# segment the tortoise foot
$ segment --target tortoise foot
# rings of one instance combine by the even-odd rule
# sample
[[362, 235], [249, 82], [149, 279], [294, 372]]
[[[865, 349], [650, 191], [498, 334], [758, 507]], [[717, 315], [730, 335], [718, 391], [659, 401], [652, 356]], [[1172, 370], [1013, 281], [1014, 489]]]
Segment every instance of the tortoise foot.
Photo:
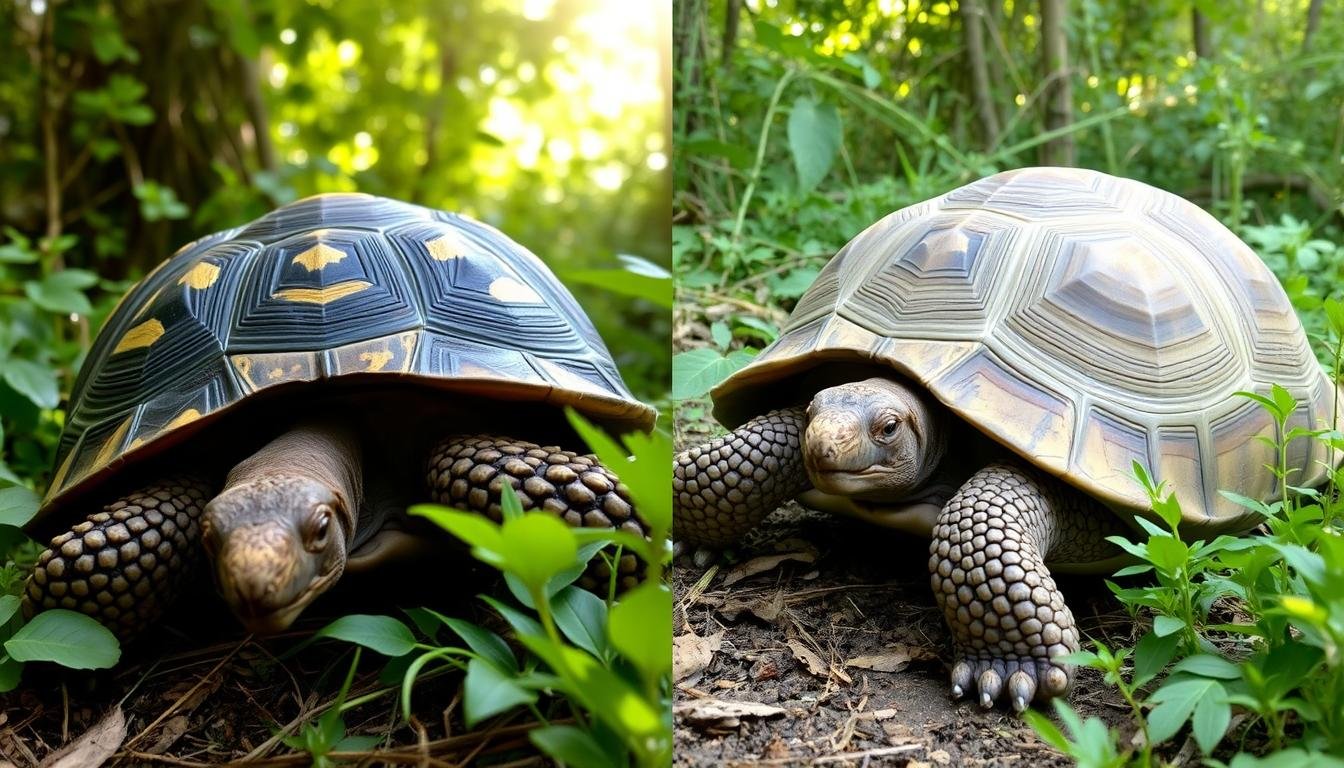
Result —
[[1018, 712], [1029, 704], [1066, 693], [1073, 673], [1059, 658], [1079, 648], [1079, 635], [1074, 618], [1045, 563], [1046, 553], [1071, 553], [1092, 548], [1091, 536], [1103, 533], [1078, 522], [1104, 513], [1091, 501], [1034, 472], [997, 463], [983, 469], [966, 482], [944, 508], [934, 528], [929, 560], [932, 587], [951, 630], [959, 659], [952, 672], [952, 694], [959, 698], [973, 692], [986, 708], [1005, 697]]
[[951, 672], [951, 690], [953, 697], [959, 700], [973, 694], [983, 708], [992, 708], [999, 700], [1005, 700], [1016, 712], [1023, 712], [1032, 702], [1044, 702], [1067, 693], [1073, 683], [1073, 674], [1070, 666], [1046, 657], [994, 657], [970, 653], [961, 653]]

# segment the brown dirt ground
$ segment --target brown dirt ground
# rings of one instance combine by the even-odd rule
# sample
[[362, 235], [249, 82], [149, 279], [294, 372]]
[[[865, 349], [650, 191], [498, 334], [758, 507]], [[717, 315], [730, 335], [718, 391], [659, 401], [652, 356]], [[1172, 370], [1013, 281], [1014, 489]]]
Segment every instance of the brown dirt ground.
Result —
[[[984, 711], [977, 704], [953, 701], [948, 689], [952, 642], [927, 584], [927, 542], [853, 522], [821, 518], [792, 503], [766, 520], [771, 531], [765, 552], [746, 552], [705, 570], [680, 557], [674, 570], [677, 679], [675, 733], [677, 766], [849, 765], [1066, 766], [1072, 761], [1039, 740], [1021, 718], [1002, 708]], [[1097, 578], [1060, 580], [1085, 635], [1108, 639], [1112, 645], [1136, 641], [1135, 626]], [[1117, 691], [1090, 670], [1082, 670], [1069, 700], [1084, 716], [1095, 715], [1126, 733], [1127, 708]], [[679, 448], [703, 440], [714, 431], [703, 403], [686, 403], [678, 415]], [[710, 699], [765, 705], [760, 714], [715, 717], [702, 711]], [[896, 670], [877, 671], [863, 664]]]
[[[20, 689], [0, 696], [0, 768], [44, 765], [62, 745], [78, 739], [120, 706], [127, 724], [124, 740], [107, 765], [210, 765], [236, 763], [254, 766], [309, 765], [309, 755], [279, 742], [330, 707], [352, 659], [353, 645], [324, 640], [288, 656], [297, 644], [340, 614], [360, 612], [396, 612], [394, 605], [425, 605], [490, 626], [491, 620], [473, 597], [479, 590], [500, 594], [486, 576], [464, 564], [462, 572], [435, 576], [389, 572], [341, 585], [313, 605], [292, 631], [265, 640], [245, 636], [216, 596], [205, 587], [189, 598], [149, 637], [123, 648], [122, 662], [112, 671], [69, 672], [46, 665], [29, 665]], [[527, 731], [536, 725], [529, 715], [504, 715], [468, 732], [461, 719], [459, 674], [453, 672], [422, 680], [414, 689], [414, 720], [409, 725], [401, 720], [398, 697], [400, 673], [379, 678], [388, 660], [366, 650], [348, 698], [369, 697], [367, 702], [345, 712], [346, 733], [378, 735], [383, 741], [371, 750], [344, 755], [341, 764], [378, 765], [413, 764], [433, 766], [466, 765], [523, 766], [548, 765], [527, 741]], [[419, 593], [406, 592], [408, 583], [422, 583]], [[77, 757], [69, 765], [86, 765], [89, 760]]]

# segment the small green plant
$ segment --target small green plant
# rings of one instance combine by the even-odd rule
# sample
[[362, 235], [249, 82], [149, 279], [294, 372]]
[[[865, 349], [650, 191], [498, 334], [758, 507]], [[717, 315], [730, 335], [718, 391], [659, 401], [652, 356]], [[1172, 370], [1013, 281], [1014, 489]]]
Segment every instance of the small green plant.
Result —
[[[388, 668], [400, 670], [402, 715], [409, 719], [415, 682], [453, 669], [463, 671], [463, 714], [468, 727], [517, 708], [526, 708], [539, 724], [528, 736], [542, 752], [568, 766], [662, 766], [671, 760], [671, 593], [661, 578], [670, 556], [671, 503], [668, 493], [671, 439], [663, 433], [626, 435], [621, 445], [571, 411], [571, 424], [606, 465], [618, 471], [649, 527], [649, 540], [621, 531], [572, 529], [548, 512], [525, 512], [510, 486], [501, 488], [502, 523], [477, 514], [427, 504], [410, 510], [434, 522], [472, 547], [473, 556], [503, 573], [513, 600], [479, 596], [509, 627], [524, 652], [520, 657], [503, 636], [474, 623], [422, 607], [406, 613], [427, 641], [419, 641], [409, 626], [390, 616], [344, 616], [315, 635], [354, 642], [394, 659]], [[645, 565], [644, 582], [616, 598], [614, 582], [615, 562], [622, 552], [634, 552]], [[594, 557], [608, 558], [614, 580], [605, 600], [574, 584]], [[445, 629], [461, 644], [439, 644], [438, 637]], [[560, 707], [544, 706], [543, 696], [563, 702]]]
[[342, 714], [346, 705], [347, 696], [360, 660], [361, 648], [355, 647], [352, 661], [335, 700], [316, 722], [306, 723], [299, 733], [283, 738], [282, 744], [307, 752], [312, 758], [313, 768], [329, 768], [336, 764], [329, 755], [334, 752], [367, 750], [381, 741], [380, 737], [368, 735], [348, 735]]

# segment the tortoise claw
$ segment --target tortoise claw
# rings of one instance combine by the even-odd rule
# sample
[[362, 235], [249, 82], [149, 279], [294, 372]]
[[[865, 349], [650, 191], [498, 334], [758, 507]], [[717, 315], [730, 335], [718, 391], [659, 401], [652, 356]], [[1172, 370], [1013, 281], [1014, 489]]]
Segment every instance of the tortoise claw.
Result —
[[1012, 707], [1017, 712], [1023, 712], [1033, 700], [1037, 687], [1035, 678], [1023, 669], [1019, 669], [1009, 677], [1007, 687]]

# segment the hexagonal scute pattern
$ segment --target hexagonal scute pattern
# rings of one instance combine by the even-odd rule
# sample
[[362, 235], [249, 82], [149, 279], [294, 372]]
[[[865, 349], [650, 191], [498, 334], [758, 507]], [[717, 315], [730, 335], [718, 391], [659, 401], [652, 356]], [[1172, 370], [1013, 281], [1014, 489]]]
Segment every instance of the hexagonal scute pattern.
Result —
[[[956, 413], [1024, 457], [1116, 507], [1146, 509], [1146, 498], [1131, 474], [1134, 460], [1175, 487], [1192, 526], [1218, 531], [1253, 524], [1252, 516], [1217, 493], [1222, 489], [1265, 500], [1279, 493], [1259, 436], [1275, 437], [1272, 419], [1236, 393], [1285, 386], [1300, 402], [1291, 423], [1316, 427], [1329, 423], [1334, 389], [1317, 364], [1295, 314], [1277, 280], [1249, 248], [1210, 216], [1179, 197], [1131, 180], [1080, 169], [1028, 168], [995, 175], [885, 218], [847, 244], [843, 261], [826, 267], [821, 302], [808, 293], [780, 341], [714, 391], [720, 412], [736, 423], [748, 417], [753, 390], [776, 386], [825, 360], [879, 362], [925, 387]], [[1295, 441], [1291, 457], [1303, 486], [1319, 480], [1326, 457], [1314, 441]]]
[[462, 216], [366, 195], [334, 194], [305, 199], [277, 209], [247, 226], [205, 237], [183, 248], [133, 288], [106, 322], [76, 383], [58, 455], [58, 468], [44, 510], [45, 515], [64, 494], [98, 480], [113, 463], [120, 464], [170, 434], [195, 428], [251, 394], [272, 387], [352, 375], [393, 374], [428, 386], [509, 392], [509, 397], [570, 404], [599, 420], [628, 427], [650, 425], [654, 411], [630, 395], [600, 337], [578, 304], [540, 259], [493, 228]]

